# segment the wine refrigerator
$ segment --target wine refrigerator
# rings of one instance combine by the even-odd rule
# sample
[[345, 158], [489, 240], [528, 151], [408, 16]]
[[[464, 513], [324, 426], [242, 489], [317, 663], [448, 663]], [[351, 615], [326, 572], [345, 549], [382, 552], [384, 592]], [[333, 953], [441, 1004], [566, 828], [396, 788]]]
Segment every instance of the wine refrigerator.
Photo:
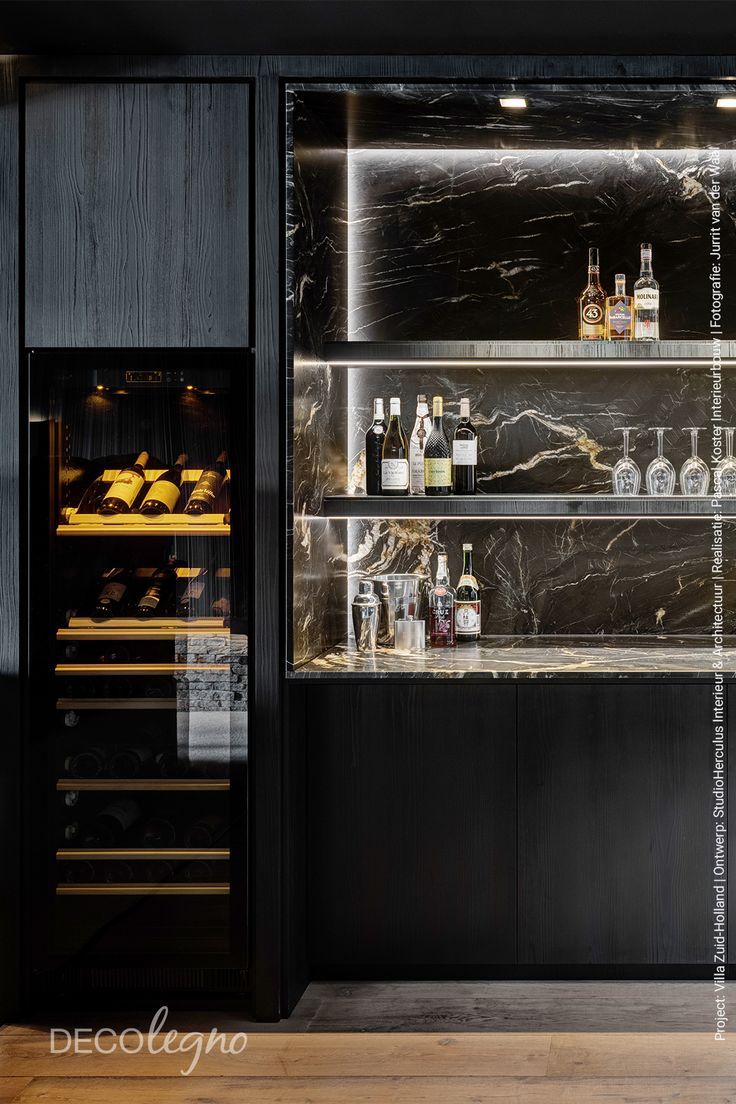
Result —
[[25, 719], [24, 922], [28, 999], [57, 994], [65, 999], [86, 991], [160, 992], [163, 1000], [185, 991], [244, 994], [248, 986], [248, 802], [247, 798], [249, 550], [249, 356], [236, 350], [43, 350], [28, 353], [27, 617]]

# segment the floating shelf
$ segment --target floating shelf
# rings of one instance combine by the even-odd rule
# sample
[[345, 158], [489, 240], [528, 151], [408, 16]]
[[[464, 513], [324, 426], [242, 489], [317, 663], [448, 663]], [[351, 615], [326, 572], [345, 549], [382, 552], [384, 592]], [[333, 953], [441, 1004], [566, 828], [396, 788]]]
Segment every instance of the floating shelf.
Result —
[[[576, 679], [588, 676], [620, 677], [697, 676], [713, 679], [713, 646], [707, 637], [691, 638], [633, 636], [583, 637], [489, 637], [476, 644], [447, 649], [430, 649], [418, 654], [400, 653], [391, 648], [380, 648], [374, 653], [361, 653], [349, 644], [340, 645], [316, 657], [289, 674], [293, 678], [362, 679], [449, 678], [457, 679], [540, 678], [568, 675]], [[736, 674], [736, 641], [731, 637], [722, 654], [724, 674]]]
[[[597, 362], [605, 362], [607, 367], [682, 366], [711, 367], [714, 346], [708, 341], [611, 342], [607, 341], [480, 341], [362, 342], [358, 341], [326, 343], [321, 360], [337, 366], [385, 368], [394, 367], [434, 368], [467, 366], [514, 367], [533, 365], [552, 367], [596, 366]], [[722, 367], [736, 367], [736, 341], [722, 341], [720, 345]]]
[[63, 711], [120, 710], [176, 710], [179, 704], [176, 698], [129, 698], [57, 698], [56, 708]]
[[157, 676], [169, 676], [193, 673], [230, 671], [231, 667], [230, 663], [153, 663], [138, 662], [134, 663], [61, 663], [56, 665], [55, 674], [59, 676]]
[[71, 617], [66, 628], [60, 628], [56, 635], [58, 640], [90, 641], [95, 640], [143, 640], [160, 641], [171, 640], [181, 636], [230, 636], [230, 629], [224, 627], [222, 618], [205, 618], [188, 620], [175, 618], [153, 618], [147, 619], [123, 618], [103, 618]]
[[114, 536], [118, 537], [159, 535], [168, 536], [230, 536], [230, 524], [225, 522], [226, 514], [209, 514], [194, 516], [175, 514], [149, 518], [139, 514], [128, 514], [111, 517], [102, 517], [97, 514], [81, 514], [72, 509], [64, 509], [63, 514], [64, 522], [57, 527], [56, 533], [58, 537], [85, 536]]
[[[623, 518], [707, 518], [715, 515], [710, 496], [699, 498], [680, 496], [653, 497], [642, 495], [634, 497], [607, 495], [522, 495], [476, 494], [477, 495], [437, 497], [411, 495], [399, 498], [361, 495], [324, 497], [322, 516], [329, 518], [442, 518], [449, 517], [476, 518], [544, 518], [594, 518], [600, 520]], [[736, 518], [736, 498], [722, 500], [720, 517]]]
[[90, 792], [131, 791], [171, 792], [176, 791], [194, 792], [199, 791], [228, 791], [230, 787], [230, 779], [59, 779], [56, 784], [56, 790], [62, 792], [73, 791]]
[[179, 896], [224, 896], [230, 893], [229, 883], [187, 884], [126, 883], [120, 884], [111, 883], [103, 884], [81, 883], [60, 885], [56, 886], [56, 894], [60, 896], [99, 896], [146, 895], [153, 894]]
[[230, 860], [230, 848], [181, 849], [175, 848], [129, 849], [121, 848], [63, 848], [56, 851], [56, 859], [62, 861], [79, 861], [120, 860], [143, 861], [153, 859], [162, 859], [175, 861], [192, 860]]

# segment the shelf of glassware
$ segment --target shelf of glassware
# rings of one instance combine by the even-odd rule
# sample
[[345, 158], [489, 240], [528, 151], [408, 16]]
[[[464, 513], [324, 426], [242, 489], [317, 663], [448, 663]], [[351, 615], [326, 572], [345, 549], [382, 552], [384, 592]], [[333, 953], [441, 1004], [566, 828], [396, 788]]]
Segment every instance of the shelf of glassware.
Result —
[[593, 367], [604, 362], [607, 368], [618, 365], [629, 368], [667, 366], [689, 366], [710, 368], [716, 359], [721, 367], [736, 367], [736, 341], [723, 340], [717, 345], [709, 341], [513, 341], [470, 340], [462, 341], [361, 342], [357, 341], [325, 343], [320, 360], [332, 365], [350, 368], [434, 368], [471, 367], [516, 368], [528, 366], [551, 367]]
[[693, 497], [680, 495], [662, 496], [621, 496], [602, 494], [580, 495], [508, 495], [494, 494], [386, 497], [356, 494], [324, 497], [322, 516], [333, 519], [411, 518], [438, 519], [455, 517], [469, 519], [554, 519], [575, 518], [605, 520], [624, 518], [661, 519], [736, 518], [736, 498], [723, 498], [717, 503], [711, 496]]

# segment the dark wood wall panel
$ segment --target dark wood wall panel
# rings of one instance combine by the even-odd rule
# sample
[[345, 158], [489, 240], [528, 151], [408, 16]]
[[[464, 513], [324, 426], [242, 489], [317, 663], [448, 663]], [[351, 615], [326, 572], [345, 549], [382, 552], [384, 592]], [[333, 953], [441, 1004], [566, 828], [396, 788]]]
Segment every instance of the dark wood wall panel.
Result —
[[240, 83], [72, 83], [30, 82], [26, 87], [26, 345], [33, 346], [87, 347], [92, 346], [243, 346], [248, 344], [248, 86]]
[[443, 686], [331, 686], [308, 691], [309, 743], [309, 948], [312, 965], [393, 964], [461, 965], [513, 962], [515, 955], [515, 767], [515, 687]]
[[696, 964], [710, 961], [712, 836], [711, 799], [711, 685], [531, 686], [519, 687], [519, 953], [521, 962], [555, 964]]

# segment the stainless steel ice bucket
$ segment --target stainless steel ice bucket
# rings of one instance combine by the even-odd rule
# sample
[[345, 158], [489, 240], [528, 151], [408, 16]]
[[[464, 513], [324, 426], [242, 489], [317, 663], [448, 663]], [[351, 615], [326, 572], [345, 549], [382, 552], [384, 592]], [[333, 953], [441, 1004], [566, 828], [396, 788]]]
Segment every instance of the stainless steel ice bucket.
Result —
[[418, 574], [386, 574], [374, 576], [375, 588], [381, 601], [378, 643], [393, 646], [395, 642], [395, 619], [419, 619], [422, 615], [421, 611], [426, 587], [426, 578]]

